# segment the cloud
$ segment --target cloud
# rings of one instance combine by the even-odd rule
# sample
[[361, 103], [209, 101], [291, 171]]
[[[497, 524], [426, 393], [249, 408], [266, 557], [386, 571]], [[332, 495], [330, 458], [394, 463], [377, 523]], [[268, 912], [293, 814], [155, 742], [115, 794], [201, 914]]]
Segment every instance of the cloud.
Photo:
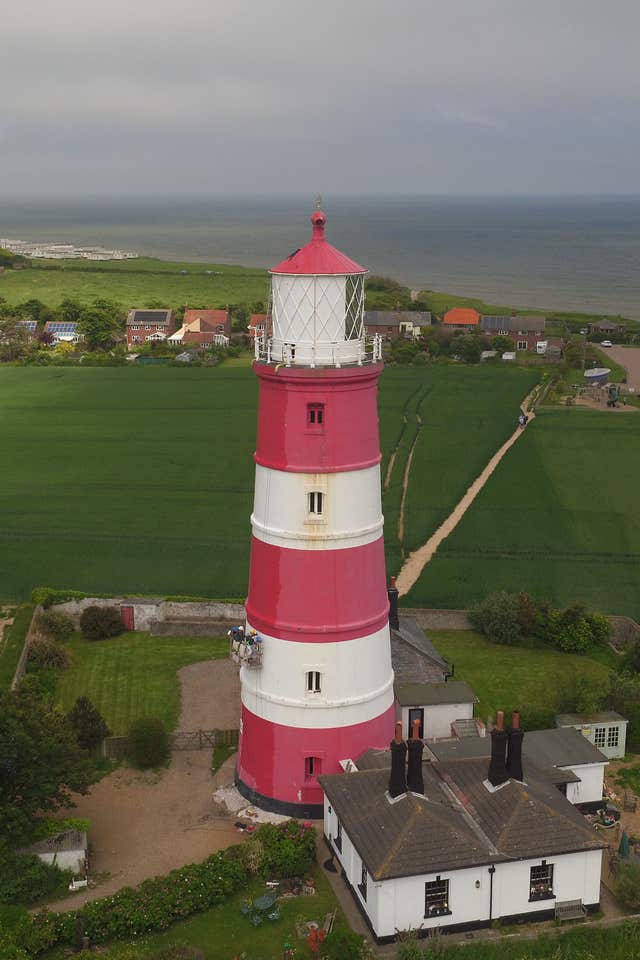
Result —
[[[78, 0], [36, 0], [4, 11], [0, 44], [0, 80], [5, 96], [0, 124], [0, 171], [19, 189], [117, 190], [125, 182], [132, 191], [175, 185], [213, 191], [308, 189], [307, 179], [322, 177], [333, 192], [402, 192], [459, 190], [462, 178], [468, 192], [495, 190], [498, 169], [505, 191], [568, 189], [573, 181], [589, 191], [636, 189], [627, 159], [620, 157], [618, 177], [606, 140], [636, 151], [638, 136], [632, 116], [640, 97], [640, 62], [635, 49], [640, 21], [640, 8], [634, 0], [617, 0], [611, 7], [598, 0], [454, 0], [351, 0], [345, 2], [222, 0], [117, 0], [101, 5]], [[579, 156], [578, 145], [587, 143], [594, 156]]]

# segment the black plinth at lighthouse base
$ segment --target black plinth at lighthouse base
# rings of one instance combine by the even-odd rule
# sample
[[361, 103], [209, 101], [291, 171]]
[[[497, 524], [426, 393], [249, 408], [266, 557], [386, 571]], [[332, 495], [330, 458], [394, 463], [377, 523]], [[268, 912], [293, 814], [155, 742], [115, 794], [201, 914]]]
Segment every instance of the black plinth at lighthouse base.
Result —
[[266, 811], [298, 819], [317, 820], [323, 820], [324, 814], [323, 804], [313, 804], [295, 803], [279, 800], [265, 796], [247, 786], [236, 774], [235, 779], [235, 784], [241, 795], [254, 805]]

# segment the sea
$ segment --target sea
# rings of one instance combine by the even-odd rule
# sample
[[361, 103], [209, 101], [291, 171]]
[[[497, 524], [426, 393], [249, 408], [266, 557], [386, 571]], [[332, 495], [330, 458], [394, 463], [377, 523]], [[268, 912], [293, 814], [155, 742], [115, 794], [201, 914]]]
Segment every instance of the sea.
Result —
[[[640, 197], [362, 197], [326, 196], [321, 201], [328, 218], [327, 235], [331, 242], [376, 273], [392, 277], [417, 290], [427, 289], [483, 298], [486, 302], [510, 307], [614, 314], [640, 319]], [[315, 197], [161, 197], [109, 197], [39, 198], [0, 197], [0, 237], [66, 242], [126, 249], [165, 259], [269, 267], [306, 242], [310, 233], [309, 217], [315, 207]]]

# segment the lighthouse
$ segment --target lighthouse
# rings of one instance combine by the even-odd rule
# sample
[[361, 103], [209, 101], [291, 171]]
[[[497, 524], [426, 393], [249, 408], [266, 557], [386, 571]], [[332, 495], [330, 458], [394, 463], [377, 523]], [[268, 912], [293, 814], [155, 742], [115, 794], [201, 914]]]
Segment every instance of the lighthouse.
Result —
[[317, 776], [341, 771], [341, 764], [370, 747], [387, 747], [394, 730], [394, 701], [384, 554], [376, 384], [382, 370], [380, 338], [366, 338], [364, 324], [364, 268], [329, 244], [325, 237], [326, 216], [319, 208], [311, 215], [312, 239], [271, 270], [270, 308], [264, 336], [256, 337], [254, 372], [260, 378], [250, 573], [241, 672], [241, 727], [236, 775], [237, 788], [249, 800], [266, 809], [294, 816], [322, 817], [322, 792]]

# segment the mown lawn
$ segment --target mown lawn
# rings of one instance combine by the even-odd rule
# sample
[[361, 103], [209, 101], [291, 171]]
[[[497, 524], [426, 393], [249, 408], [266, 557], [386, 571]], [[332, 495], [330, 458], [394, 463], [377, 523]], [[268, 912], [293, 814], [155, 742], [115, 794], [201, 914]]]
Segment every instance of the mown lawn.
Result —
[[609, 665], [588, 658], [540, 648], [511, 647], [494, 644], [473, 631], [429, 631], [429, 636], [442, 656], [454, 665], [456, 679], [465, 680], [471, 685], [480, 701], [476, 707], [476, 715], [485, 720], [489, 717], [495, 718], [498, 708], [510, 712], [515, 709], [522, 709], [524, 715], [527, 707], [554, 712], [558, 709], [561, 694], [566, 690], [568, 684], [577, 677], [586, 677], [602, 682], [603, 689], [608, 688]]
[[149, 633], [134, 632], [102, 641], [89, 642], [76, 633], [67, 644], [72, 660], [71, 667], [58, 675], [56, 695], [64, 711], [69, 710], [79, 696], [87, 696], [105, 718], [113, 735], [125, 735], [131, 722], [141, 717], [155, 717], [161, 719], [168, 730], [173, 730], [179, 718], [180, 708], [180, 686], [176, 671], [190, 663], [226, 656], [228, 652], [228, 641], [209, 638], [153, 637]]
[[496, 589], [524, 590], [562, 606], [578, 600], [603, 612], [640, 618], [640, 511], [637, 504], [640, 485], [640, 415], [619, 415], [574, 408], [567, 410], [542, 410], [503, 460], [460, 523], [426, 568], [408, 598], [413, 605], [465, 608]]

